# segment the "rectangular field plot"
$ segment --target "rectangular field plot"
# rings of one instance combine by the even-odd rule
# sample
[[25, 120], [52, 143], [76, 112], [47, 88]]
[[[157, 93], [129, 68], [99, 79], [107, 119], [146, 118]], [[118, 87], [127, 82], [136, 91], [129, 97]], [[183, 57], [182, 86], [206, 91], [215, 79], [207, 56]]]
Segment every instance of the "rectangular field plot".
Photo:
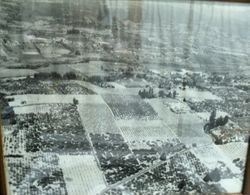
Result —
[[80, 81], [78, 80], [73, 82], [76, 83], [84, 87], [89, 89], [98, 94], [114, 93], [118, 93], [116, 89], [114, 88], [109, 88], [108, 90], [105, 88], [103, 88], [97, 85], [95, 85], [89, 82], [84, 81]]
[[73, 69], [82, 73], [87, 76], [89, 76], [89, 77], [98, 75], [98, 76], [102, 75], [100, 76], [106, 76], [109, 74], [102, 69], [103, 63], [104, 62], [98, 61], [90, 61], [92, 62], [81, 64], [83, 63], [79, 64], [74, 64], [70, 66]]
[[26, 79], [12, 80], [11, 80], [7, 82], [1, 82], [0, 85], [0, 89], [4, 91], [8, 94], [14, 93], [15, 94], [46, 94], [55, 93], [54, 91], [50, 91], [47, 87], [46, 85], [45, 85], [41, 82], [35, 79], [29, 78], [24, 78]]
[[5, 126], [3, 127], [4, 133], [4, 155], [18, 155], [16, 156], [24, 155], [25, 153], [25, 132], [21, 130], [20, 131], [16, 125], [12, 125], [14, 126]]
[[24, 101], [25, 103], [25, 105], [32, 105], [37, 104], [35, 105], [42, 104], [49, 104], [62, 103], [66, 104], [73, 103], [73, 98], [77, 99], [79, 103], [88, 104], [97, 104], [97, 103], [101, 104], [105, 104], [101, 96], [97, 95], [62, 95], [58, 94], [50, 95], [40, 95], [31, 94], [27, 95], [21, 95], [9, 96], [6, 98], [14, 98], [14, 101], [10, 102], [9, 101], [10, 106], [14, 106], [12, 107], [19, 106], [23, 106]]
[[162, 159], [167, 159], [169, 155], [172, 155], [177, 152], [183, 149], [184, 145], [180, 143], [178, 137], [173, 134], [169, 128], [162, 126], [141, 126], [139, 127], [121, 127], [121, 130], [126, 141], [128, 142], [129, 146], [137, 158], [140, 162], [141, 166], [146, 167], [150, 166], [154, 163], [158, 162]]
[[41, 104], [39, 105], [28, 105], [18, 106], [13, 108], [15, 113], [15, 114], [19, 114], [34, 113], [44, 113], [49, 112], [49, 111], [51, 107], [49, 104]]
[[244, 170], [243, 165], [239, 165], [245, 161], [241, 159], [238, 159], [235, 161], [231, 158], [225, 155], [224, 151], [223, 151], [215, 145], [210, 145], [212, 146], [208, 146], [200, 148], [193, 148], [192, 151], [209, 170], [210, 172], [214, 170], [218, 172], [220, 176], [220, 180], [218, 182], [219, 185], [224, 188], [225, 192], [236, 193], [240, 192], [242, 188], [242, 183], [244, 174]]
[[[90, 89], [72, 81], [66, 81], [61, 79], [57, 80], [49, 81], [44, 81], [43, 79], [35, 78], [23, 78], [25, 79], [14, 80], [10, 80], [7, 82], [1, 82], [0, 85], [0, 89], [7, 92], [9, 94], [14, 94], [18, 95], [25, 94], [84, 94], [82, 95], [87, 94], [91, 95], [96, 93]], [[47, 78], [48, 80], [54, 78]]]
[[156, 127], [163, 126], [163, 123], [165, 123], [161, 120], [140, 120], [133, 119], [129, 120], [116, 120], [116, 123], [120, 128], [125, 127], [132, 127], [130, 128], [139, 127]]
[[6, 169], [8, 170], [8, 178], [10, 191], [14, 194], [31, 194], [30, 191], [30, 185], [29, 178], [28, 176], [31, 168], [30, 167], [30, 159], [26, 158], [12, 158], [8, 157], [4, 159], [6, 159], [7, 165]]
[[[92, 95], [96, 93], [90, 89], [87, 88], [82, 86], [77, 83], [69, 81], [61, 81], [61, 80], [58, 82], [59, 81], [55, 82], [56, 81], [50, 82], [44, 82], [44, 84], [50, 91], [54, 91], [55, 94], [77, 94], [88, 95]], [[48, 94], [52, 94], [54, 93], [50, 93]]]
[[201, 102], [207, 100], [214, 100], [218, 101], [222, 100], [221, 98], [214, 94], [209, 91], [200, 91], [195, 88], [188, 88], [185, 90], [183, 90], [179, 88], [177, 88], [177, 93], [178, 93], [180, 97], [184, 97], [187, 99], [185, 100], [190, 100], [196, 102]]
[[158, 114], [161, 119], [172, 129], [176, 129], [178, 124], [178, 120], [179, 114], [175, 113], [170, 110], [169, 106], [164, 103], [164, 102], [159, 99], [153, 99], [151, 100], [147, 100], [147, 101], [154, 109]]
[[93, 195], [97, 194], [103, 190], [106, 186], [104, 179], [104, 176], [101, 171], [98, 167], [94, 157], [93, 155], [84, 155], [78, 156], [80, 155], [74, 156], [70, 155], [60, 155], [59, 158], [59, 164], [62, 169], [66, 184], [68, 195]]
[[78, 109], [83, 125], [88, 133], [101, 133], [99, 134], [106, 133], [112, 133], [116, 134], [116, 133], [120, 134], [120, 131], [116, 124], [114, 120], [114, 117], [112, 113], [106, 104], [78, 104]]
[[40, 194], [54, 195], [55, 194], [66, 195], [67, 193], [66, 186], [64, 181], [63, 174], [61, 169], [58, 165], [58, 157], [55, 155], [47, 155], [43, 156], [32, 157], [18, 158], [6, 158], [7, 162], [8, 175], [9, 179], [8, 178], [10, 189], [12, 194], [16, 194], [20, 195], [25, 194], [35, 195]]
[[90, 146], [85, 134], [85, 131], [82, 125], [76, 106], [72, 104], [52, 104], [48, 113], [34, 113], [18, 115], [16, 116], [18, 127], [19, 125], [19, 131], [25, 131], [26, 142], [25, 146], [26, 148], [26, 152], [31, 152], [31, 153], [40, 151], [47, 152], [51, 152], [72, 154], [76, 154], [89, 151], [90, 150]]
[[230, 159], [235, 160], [239, 159], [245, 161], [247, 156], [247, 154], [248, 144], [243, 142], [233, 142], [231, 143], [224, 144], [222, 145], [218, 145], [218, 146]]
[[105, 175], [107, 183], [109, 184], [113, 184], [119, 181], [120, 181], [126, 177], [134, 174], [138, 172], [141, 168], [137, 160], [133, 154], [130, 150], [128, 146], [124, 141], [124, 140], [120, 134], [90, 134], [91, 140], [96, 153], [98, 159], [100, 163], [101, 168]]
[[[225, 154], [217, 145], [209, 145], [211, 146], [206, 146], [202, 147], [192, 148], [192, 153], [194, 153], [200, 160], [203, 164], [204, 164], [211, 170], [219, 166], [217, 165], [219, 164], [223, 164], [227, 167], [229, 168], [228, 172], [231, 172], [239, 176], [240, 176], [241, 172], [240, 168], [235, 165], [232, 160], [227, 156]], [[241, 175], [242, 177], [243, 179], [243, 175]]]
[[170, 140], [162, 141], [157, 141], [137, 142], [133, 142], [131, 145], [132, 151], [136, 157], [139, 161], [141, 166], [144, 167], [149, 167], [156, 163], [167, 160], [170, 157], [175, 154], [185, 149], [185, 145], [179, 142], [179, 140], [175, 139], [168, 139]]
[[204, 124], [203, 122], [196, 114], [192, 113], [186, 113], [184, 114], [179, 114], [177, 118], [176, 117], [176, 122], [177, 123], [173, 124], [172, 128], [179, 137], [188, 137], [186, 138], [199, 137], [201, 138], [207, 135], [204, 132]]
[[195, 113], [175, 113], [169, 109], [171, 108], [163, 102], [159, 100], [148, 100], [148, 101], [157, 112], [158, 112], [159, 116], [172, 131], [186, 144], [192, 144], [194, 143], [198, 145], [211, 144], [212, 142], [211, 138], [204, 132], [204, 126], [205, 124], [203, 120], [198, 117]]
[[162, 126], [141, 126], [139, 127], [121, 127], [121, 130], [123, 134], [126, 141], [130, 142], [139, 141], [143, 142], [143, 141], [147, 142], [148, 141], [165, 141], [169, 139], [173, 139], [178, 137], [177, 136], [173, 134], [169, 128]]
[[136, 95], [114, 95], [108, 94], [110, 95], [104, 95], [102, 96], [114, 114], [114, 116], [118, 119], [137, 119], [137, 120], [141, 119], [146, 120], [150, 120], [157, 119], [158, 115], [155, 111], [151, 106], [151, 105], [147, 103], [138, 96]]

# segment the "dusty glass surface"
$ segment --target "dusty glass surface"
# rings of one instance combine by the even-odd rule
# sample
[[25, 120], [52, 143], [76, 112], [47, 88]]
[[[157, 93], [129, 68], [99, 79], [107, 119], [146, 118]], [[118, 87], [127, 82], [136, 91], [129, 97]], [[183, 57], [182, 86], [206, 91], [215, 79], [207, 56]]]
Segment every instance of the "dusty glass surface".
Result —
[[9, 194], [89, 195], [102, 194], [193, 194], [212, 194], [241, 192], [250, 123], [250, 63], [250, 6], [246, 4], [194, 1], [108, 0], [0, 0], [0, 106], [4, 139], [4, 154]]

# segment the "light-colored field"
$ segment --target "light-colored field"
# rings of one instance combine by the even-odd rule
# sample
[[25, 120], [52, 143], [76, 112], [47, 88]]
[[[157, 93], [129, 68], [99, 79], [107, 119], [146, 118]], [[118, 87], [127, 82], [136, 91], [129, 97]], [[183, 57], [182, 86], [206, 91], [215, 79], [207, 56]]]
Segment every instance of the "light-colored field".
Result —
[[208, 146], [194, 148], [193, 147], [191, 151], [202, 161], [200, 162], [204, 163], [209, 169], [213, 169], [217, 167], [218, 167], [218, 165], [219, 161], [225, 163], [228, 168], [234, 173], [237, 174], [241, 174], [241, 172], [238, 167], [237, 167], [233, 164], [231, 159], [225, 155], [224, 151], [223, 151], [216, 145], [206, 145]]
[[10, 69], [0, 68], [0, 78], [4, 78], [19, 77], [24, 77], [33, 75], [38, 72], [35, 71], [30, 69]]
[[66, 49], [62, 47], [56, 47], [56, 48], [49, 46], [50, 47], [41, 48], [43, 49], [42, 52], [41, 52], [44, 57], [49, 58], [58, 58], [62, 56], [70, 53], [70, 50]]
[[178, 123], [178, 119], [179, 115], [175, 113], [172, 112], [168, 106], [169, 105], [165, 105], [164, 100], [160, 99], [149, 99], [151, 100], [147, 100], [147, 101], [154, 109], [158, 114], [161, 119], [171, 128], [176, 128]]
[[64, 178], [66, 182], [67, 191], [69, 195], [92, 195], [100, 193], [106, 186], [104, 179], [104, 177], [101, 172], [96, 163], [94, 156], [92, 155], [73, 156], [63, 155], [64, 156], [59, 156], [59, 165], [62, 169], [64, 177]]
[[120, 134], [120, 131], [116, 124], [114, 120], [114, 117], [111, 111], [106, 104], [81, 104], [81, 102], [78, 106], [78, 109], [83, 125], [88, 133], [96, 133], [100, 134], [105, 133], [109, 133]]
[[239, 142], [234, 142], [225, 144], [221, 145], [218, 145], [218, 146], [225, 154], [227, 156], [232, 160], [233, 160], [237, 158], [239, 158], [245, 160], [247, 155], [248, 144], [247, 143]]
[[147, 120], [149, 121], [141, 120], [117, 120], [116, 123], [118, 125], [121, 130], [123, 136], [126, 141], [129, 145], [131, 149], [151, 149], [151, 145], [155, 145], [161, 146], [165, 143], [174, 143], [178, 142], [179, 144], [179, 139], [172, 131], [162, 120]]
[[125, 140], [127, 141], [130, 146], [131, 149], [150, 149], [149, 145], [154, 143], [160, 146], [166, 142], [172, 142], [173, 140], [177, 141], [178, 140], [177, 136], [173, 134], [170, 129], [165, 126], [144, 126], [138, 127], [122, 127], [121, 130]]
[[[146, 125], [138, 126], [138, 124], [134, 126], [131, 124], [127, 125], [129, 126], [123, 126], [122, 125], [121, 130], [126, 140], [130, 142], [137, 141], [154, 141], [158, 140], [165, 141], [168, 139], [177, 138], [177, 137], [168, 127], [163, 125], [153, 126], [154, 124], [152, 126], [148, 124]], [[126, 125], [126, 124], [127, 123], [123, 124]]]
[[126, 79], [118, 81], [119, 84], [124, 86], [128, 88], [142, 88], [146, 86], [146, 85], [150, 85], [151, 84], [144, 79], [140, 79], [130, 78], [128, 79]]
[[35, 113], [45, 113], [50, 111], [51, 106], [47, 104], [43, 104], [39, 105], [30, 105], [24, 106], [26, 105], [18, 107], [14, 107], [14, 110], [15, 114], [20, 114]]
[[189, 106], [185, 103], [182, 101], [175, 101], [177, 102], [171, 101], [173, 102], [168, 103], [169, 107], [173, 112], [178, 113], [184, 113], [191, 112], [191, 110]]
[[242, 181], [238, 179], [234, 178], [235, 179], [224, 179], [220, 180], [219, 184], [225, 189], [229, 192], [232, 193], [238, 193], [242, 191]]
[[190, 100], [194, 102], [196, 101], [198, 102], [206, 100], [222, 100], [221, 98], [215, 95], [208, 91], [199, 91], [198, 89], [194, 88], [186, 88], [186, 90], [184, 90], [177, 88], [177, 94], [179, 94], [178, 97], [179, 98], [182, 100], [184, 97], [186, 100]]
[[129, 88], [121, 89], [119, 90], [119, 94], [128, 95], [132, 95], [137, 96], [140, 90], [142, 90], [142, 88], [138, 88], [140, 87], [136, 88]]
[[101, 66], [105, 66], [104, 62], [98, 61], [92, 61], [88, 63], [80, 63], [71, 65], [71, 68], [82, 73], [87, 76], [106, 76], [109, 74], [106, 71], [102, 70]]
[[204, 126], [203, 121], [202, 121], [198, 118], [196, 114], [192, 113], [186, 113], [184, 114], [179, 114], [176, 119], [175, 124], [175, 128], [173, 128], [177, 135], [181, 137], [195, 137], [199, 136], [201, 137], [205, 135], [203, 128]]
[[62, 75], [69, 72], [72, 72], [73, 70], [70, 66], [70, 65], [65, 64], [62, 64], [58, 65], [51, 65], [47, 67], [38, 68], [37, 71], [37, 72], [41, 72], [45, 73], [43, 72], [47, 73], [56, 72]]
[[119, 84], [116, 82], [107, 82], [112, 85], [117, 89], [121, 90], [125, 90], [126, 88], [124, 85], [120, 84]]
[[134, 119], [128, 120], [123, 120], [119, 119], [121, 120], [116, 120], [116, 123], [120, 128], [125, 127], [131, 127], [129, 128], [138, 127], [156, 127], [163, 126], [163, 121], [161, 120], [138, 120]]
[[204, 125], [204, 122], [194, 113], [190, 113], [190, 112], [178, 114], [171, 111], [168, 105], [164, 103], [164, 99], [162, 102], [160, 99], [153, 99], [151, 100], [147, 100], [150, 104], [155, 110], [158, 114], [159, 116], [170, 129], [186, 144], [190, 145], [194, 143], [198, 145], [200, 145], [211, 144], [212, 142], [211, 138], [206, 134], [205, 134], [203, 129]]
[[38, 95], [31, 94], [27, 95], [21, 95], [9, 96], [14, 98], [14, 102], [10, 102], [10, 106], [23, 106], [22, 102], [26, 102], [26, 105], [33, 104], [37, 104], [56, 103], [73, 103], [73, 99], [75, 98], [82, 104], [105, 104], [101, 96], [97, 95]]

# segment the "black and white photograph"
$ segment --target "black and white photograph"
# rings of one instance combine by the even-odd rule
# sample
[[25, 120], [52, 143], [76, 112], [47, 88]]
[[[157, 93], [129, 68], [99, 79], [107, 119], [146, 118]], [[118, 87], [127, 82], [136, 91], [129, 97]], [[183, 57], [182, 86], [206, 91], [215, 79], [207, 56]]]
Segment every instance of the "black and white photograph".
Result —
[[195, 0], [0, 0], [0, 99], [2, 147], [8, 195], [174, 195], [242, 193], [250, 132], [250, 3]]

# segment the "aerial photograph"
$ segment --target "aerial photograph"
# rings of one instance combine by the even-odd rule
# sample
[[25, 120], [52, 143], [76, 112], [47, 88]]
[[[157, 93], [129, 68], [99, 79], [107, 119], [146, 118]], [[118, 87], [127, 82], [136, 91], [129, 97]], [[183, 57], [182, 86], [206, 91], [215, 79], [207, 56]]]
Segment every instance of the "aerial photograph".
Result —
[[240, 193], [242, 191], [250, 130], [250, 4], [191, 0], [0, 0], [0, 105], [4, 161], [8, 194], [12, 195], [172, 195]]

